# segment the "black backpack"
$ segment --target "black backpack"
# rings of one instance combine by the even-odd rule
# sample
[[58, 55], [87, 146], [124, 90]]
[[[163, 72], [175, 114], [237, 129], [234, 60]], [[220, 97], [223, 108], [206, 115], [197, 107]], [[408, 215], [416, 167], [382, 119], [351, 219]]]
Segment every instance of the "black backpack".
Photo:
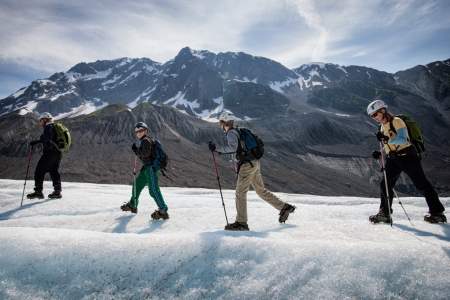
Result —
[[239, 142], [238, 149], [236, 154], [236, 158], [240, 161], [248, 161], [262, 158], [264, 151], [264, 144], [262, 140], [250, 130], [246, 128], [235, 128], [239, 134]]
[[154, 139], [156, 140], [151, 140], [152, 144], [152, 157], [156, 160], [157, 164], [160, 168], [162, 170], [162, 174], [165, 175], [163, 170], [166, 170], [168, 163], [168, 156], [164, 150], [163, 149], [161, 144], [158, 140]]

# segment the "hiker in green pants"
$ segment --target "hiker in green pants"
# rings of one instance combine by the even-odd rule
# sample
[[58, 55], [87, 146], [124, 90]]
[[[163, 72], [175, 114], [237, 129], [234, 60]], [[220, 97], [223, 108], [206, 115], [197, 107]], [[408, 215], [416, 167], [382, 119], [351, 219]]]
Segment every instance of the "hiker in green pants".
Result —
[[161, 219], [165, 220], [169, 218], [168, 212], [168, 208], [164, 200], [159, 187], [158, 181], [161, 165], [165, 160], [166, 155], [162, 150], [161, 146], [158, 141], [151, 139], [148, 135], [148, 126], [143, 122], [138, 122], [135, 127], [135, 133], [140, 142], [138, 146], [133, 142], [132, 148], [133, 152], [137, 155], [142, 162], [143, 166], [140, 171], [135, 181], [131, 198], [129, 202], [122, 205], [121, 208], [124, 211], [129, 211], [133, 213], [137, 213], [138, 202], [139, 196], [144, 187], [148, 186], [151, 197], [154, 199], [158, 207], [156, 211], [151, 214], [151, 218], [155, 220]]

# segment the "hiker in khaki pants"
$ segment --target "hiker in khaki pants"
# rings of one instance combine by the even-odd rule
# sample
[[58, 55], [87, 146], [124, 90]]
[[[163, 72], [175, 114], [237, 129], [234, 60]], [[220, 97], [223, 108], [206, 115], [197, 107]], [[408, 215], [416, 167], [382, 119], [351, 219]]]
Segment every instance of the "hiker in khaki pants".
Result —
[[234, 118], [227, 113], [223, 113], [219, 119], [219, 124], [226, 134], [226, 138], [227, 144], [222, 151], [216, 151], [216, 147], [213, 142], [209, 142], [209, 147], [210, 151], [215, 151], [220, 154], [236, 154], [238, 178], [236, 188], [236, 206], [237, 214], [235, 222], [225, 226], [225, 230], [240, 231], [245, 231], [249, 230], [247, 223], [247, 193], [251, 185], [259, 196], [279, 211], [279, 222], [284, 223], [287, 219], [290, 213], [294, 211], [295, 207], [282, 201], [270, 191], [265, 188], [261, 173], [259, 160], [263, 153], [261, 140], [247, 129], [241, 128], [234, 128]]

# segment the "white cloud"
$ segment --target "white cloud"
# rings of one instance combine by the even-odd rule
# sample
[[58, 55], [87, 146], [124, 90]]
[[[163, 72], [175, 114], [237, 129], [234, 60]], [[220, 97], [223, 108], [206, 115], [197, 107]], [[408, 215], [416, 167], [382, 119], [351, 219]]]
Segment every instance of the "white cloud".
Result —
[[[178, 1], [172, 0], [147, 2], [141, 1], [67, 1], [43, 0], [38, 2], [5, 0], [0, 5], [0, 17], [2, 24], [0, 31], [1, 48], [0, 58], [50, 72], [65, 70], [78, 62], [123, 57], [148, 57], [161, 63], [173, 58], [182, 47], [189, 46], [195, 49], [207, 49], [215, 52], [228, 51], [243, 51], [272, 58], [292, 68], [311, 61], [321, 61], [352, 64], [359, 63], [380, 67], [389, 64], [386, 59], [390, 55], [399, 54], [415, 43], [419, 43], [433, 32], [443, 28], [449, 30], [450, 18], [438, 18], [445, 14], [445, 1], [425, 1], [413, 0], [395, 1], [373, 0], [365, 1], [355, 0], [329, 1], [298, 0], [196, 1]], [[268, 27], [287, 26], [274, 31], [266, 31], [286, 37], [277, 39], [278, 43], [263, 47], [264, 37], [251, 44], [245, 43], [245, 34], [265, 22], [269, 22]], [[287, 17], [296, 19], [289, 23], [277, 22]], [[385, 44], [389, 45], [388, 56]]]

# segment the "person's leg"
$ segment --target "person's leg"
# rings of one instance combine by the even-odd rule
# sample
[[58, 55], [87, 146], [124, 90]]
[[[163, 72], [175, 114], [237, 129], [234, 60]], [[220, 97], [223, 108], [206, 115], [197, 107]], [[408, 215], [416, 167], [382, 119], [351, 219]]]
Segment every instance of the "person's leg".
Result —
[[45, 175], [48, 169], [48, 164], [47, 162], [48, 158], [46, 155], [42, 155], [38, 162], [38, 163], [36, 167], [34, 176], [35, 184], [35, 188], [34, 188], [36, 192], [42, 192], [43, 188], [43, 183]]
[[429, 210], [430, 214], [434, 215], [436, 214], [440, 214], [445, 211], [445, 209], [441, 202], [437, 193], [431, 184], [426, 177], [424, 172], [419, 158], [411, 155], [402, 160], [402, 167], [404, 171], [410, 178], [417, 189], [422, 193], [426, 200]]
[[61, 180], [59, 172], [59, 168], [61, 160], [61, 153], [56, 153], [51, 155], [51, 162], [49, 166], [49, 170], [55, 192], [61, 192]]
[[135, 180], [135, 182], [133, 185], [132, 195], [129, 203], [131, 207], [136, 208], [138, 207], [138, 202], [139, 196], [142, 190], [147, 184], [147, 176], [145, 172], [145, 169], [142, 169], [139, 173]]
[[[393, 190], [394, 186], [400, 175], [402, 170], [398, 164], [396, 158], [387, 158], [386, 161], [385, 168], [388, 186], [389, 197], [389, 201], [391, 212], [392, 210], [392, 203], [394, 195]], [[384, 213], [387, 217], [390, 213], [388, 209], [388, 198], [386, 194], [386, 190], [384, 174], [383, 173], [383, 178], [380, 183], [380, 191], [381, 197], [380, 208]]]
[[253, 164], [255, 165], [256, 169], [255, 174], [252, 181], [252, 185], [256, 192], [258, 196], [278, 210], [281, 210], [285, 204], [285, 203], [278, 198], [278, 197], [268, 190], [265, 187], [261, 173], [260, 166], [260, 162], [258, 161], [254, 161]]
[[148, 175], [148, 181], [149, 191], [151, 196], [155, 201], [160, 211], [161, 210], [167, 212], [168, 208], [161, 193], [158, 180], [159, 180], [158, 171], [156, 171], [151, 167], [146, 167], [147, 177]]
[[255, 165], [252, 166], [248, 163], [242, 165], [239, 172], [237, 181], [235, 194], [236, 208], [237, 213], [236, 218], [236, 222], [243, 223], [247, 223], [248, 219], [247, 212], [247, 193], [249, 189], [255, 173]]

